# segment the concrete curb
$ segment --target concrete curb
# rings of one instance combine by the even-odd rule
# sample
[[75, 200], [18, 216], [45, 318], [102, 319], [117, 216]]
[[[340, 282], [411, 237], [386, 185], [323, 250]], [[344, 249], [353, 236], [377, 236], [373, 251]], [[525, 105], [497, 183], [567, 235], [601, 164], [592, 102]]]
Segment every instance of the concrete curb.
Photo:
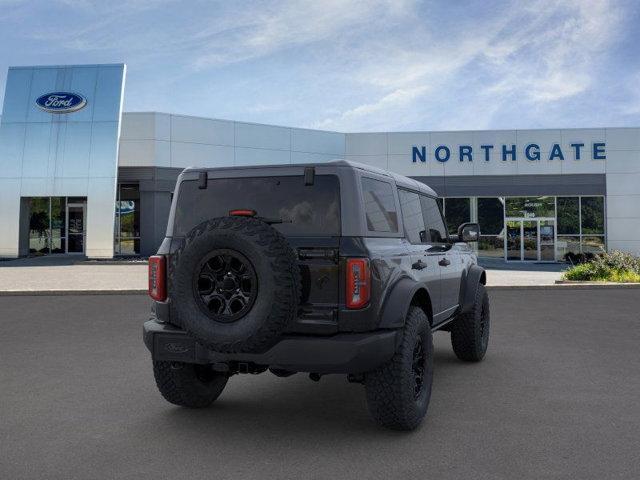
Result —
[[560, 283], [541, 285], [502, 285], [487, 286], [487, 290], [564, 290], [562, 289], [571, 290], [616, 289], [636, 289], [640, 288], [640, 284], [636, 283], [597, 283], [581, 282], [579, 283]]
[[590, 281], [584, 281], [562, 280], [556, 280], [554, 284], [561, 285], [596, 285], [600, 286], [607, 285], [615, 285], [619, 286], [623, 285], [630, 286], [640, 286], [640, 283], [636, 282], [612, 282]]
[[147, 294], [147, 289], [134, 289], [112, 290], [99, 290], [93, 289], [95, 290], [10, 290], [0, 291], [0, 297], [5, 296], [49, 296], [54, 295], [58, 296], [69, 295], [132, 295]]

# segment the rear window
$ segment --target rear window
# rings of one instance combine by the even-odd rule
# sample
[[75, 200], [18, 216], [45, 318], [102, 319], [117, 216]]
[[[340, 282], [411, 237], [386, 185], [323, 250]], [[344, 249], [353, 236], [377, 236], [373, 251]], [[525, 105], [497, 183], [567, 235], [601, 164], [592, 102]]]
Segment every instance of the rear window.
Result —
[[229, 216], [229, 210], [242, 209], [253, 209], [260, 218], [281, 219], [285, 222], [272, 225], [285, 236], [340, 236], [340, 198], [339, 181], [336, 175], [315, 175], [314, 185], [304, 186], [304, 176], [258, 177], [214, 179], [209, 179], [207, 189], [199, 189], [197, 180], [184, 181], [180, 186], [175, 214], [174, 235], [183, 237], [195, 226], [207, 220], [217, 217]]

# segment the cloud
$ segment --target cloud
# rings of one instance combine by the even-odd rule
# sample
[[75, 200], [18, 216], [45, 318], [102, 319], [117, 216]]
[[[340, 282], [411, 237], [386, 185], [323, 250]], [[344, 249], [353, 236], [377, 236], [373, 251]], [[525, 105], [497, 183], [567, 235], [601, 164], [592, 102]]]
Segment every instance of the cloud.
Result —
[[521, 94], [530, 101], [538, 103], [551, 102], [584, 92], [590, 86], [593, 57], [609, 45], [615, 35], [617, 25], [621, 19], [621, 13], [607, 0], [560, 2], [541, 1], [537, 3], [529, 14], [525, 25], [490, 44], [485, 55], [499, 80], [489, 87], [487, 91], [497, 95]]
[[[478, 113], [499, 112], [499, 105], [516, 101], [523, 106], [529, 104], [538, 108], [547, 103], [560, 101], [585, 92], [592, 86], [595, 60], [614, 42], [622, 16], [621, 9], [608, 0], [540, 1], [528, 2], [526, 9], [512, 5], [504, 6], [496, 18], [469, 18], [458, 23], [455, 29], [462, 33], [433, 44], [424, 44], [408, 49], [411, 43], [403, 39], [394, 45], [387, 45], [381, 56], [389, 60], [382, 62], [373, 61], [363, 66], [354, 76], [355, 80], [370, 87], [373, 98], [315, 123], [328, 128], [352, 130], [363, 126], [384, 128], [385, 119], [399, 117], [409, 103], [403, 92], [415, 92], [411, 100], [421, 99], [422, 106], [432, 104], [441, 109], [441, 98], [447, 98], [451, 107], [446, 119], [431, 127], [456, 124], [457, 110], [461, 111], [460, 120], [464, 119], [463, 128], [488, 128], [493, 117], [479, 114], [469, 126], [469, 105], [457, 103], [461, 85], [474, 90], [475, 96], [470, 100]], [[432, 39], [439, 25], [426, 23], [425, 30], [416, 33]], [[371, 123], [370, 114], [385, 110], [385, 115], [377, 122]], [[443, 118], [436, 114], [432, 119]]]
[[405, 2], [395, 2], [391, 0], [324, 0], [320, 2], [311, 0], [268, 3], [263, 10], [257, 13], [252, 9], [236, 11], [232, 20], [228, 19], [219, 25], [215, 24], [196, 33], [194, 37], [202, 47], [193, 62], [196, 67], [203, 68], [240, 62], [269, 55], [280, 50], [321, 42], [333, 43], [338, 36], [349, 37], [349, 31], [359, 30], [379, 18], [381, 12], [392, 17], [400, 15], [407, 9]]
[[384, 114], [388, 111], [407, 106], [414, 100], [418, 98], [425, 93], [428, 88], [427, 86], [419, 86], [411, 88], [402, 88], [395, 90], [372, 103], [366, 103], [341, 113], [337, 118], [331, 118], [316, 122], [312, 126], [313, 128], [326, 129], [335, 129], [337, 125], [347, 125], [353, 122], [357, 122], [364, 117], [377, 117]]

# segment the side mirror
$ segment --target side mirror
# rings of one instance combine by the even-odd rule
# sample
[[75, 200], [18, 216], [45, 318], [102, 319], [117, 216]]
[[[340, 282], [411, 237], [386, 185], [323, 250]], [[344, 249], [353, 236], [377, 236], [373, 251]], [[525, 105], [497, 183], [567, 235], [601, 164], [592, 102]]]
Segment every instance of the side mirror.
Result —
[[475, 223], [464, 223], [458, 227], [458, 241], [463, 242], [474, 242], [479, 240], [480, 234], [480, 229], [479, 224]]

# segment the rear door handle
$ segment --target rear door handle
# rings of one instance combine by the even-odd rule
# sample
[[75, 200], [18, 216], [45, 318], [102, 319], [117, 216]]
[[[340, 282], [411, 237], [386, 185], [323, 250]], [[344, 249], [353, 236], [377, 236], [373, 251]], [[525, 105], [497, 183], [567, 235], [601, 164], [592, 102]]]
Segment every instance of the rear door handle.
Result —
[[437, 263], [441, 266], [447, 266], [451, 264], [451, 263], [446, 257], [444, 258], [443, 258]]
[[412, 264], [412, 269], [419, 270], [421, 270], [427, 267], [427, 264], [423, 263], [422, 260], [419, 260]]

